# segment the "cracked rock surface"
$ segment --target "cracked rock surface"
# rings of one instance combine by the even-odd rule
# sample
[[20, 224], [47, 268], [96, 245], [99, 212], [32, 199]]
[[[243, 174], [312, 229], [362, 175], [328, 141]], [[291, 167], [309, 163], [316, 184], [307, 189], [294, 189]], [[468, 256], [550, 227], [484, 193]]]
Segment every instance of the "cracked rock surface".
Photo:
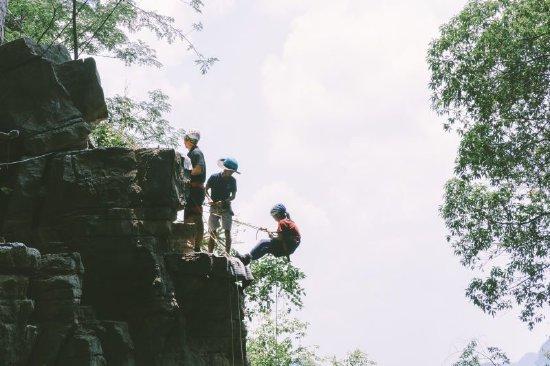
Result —
[[0, 245], [0, 365], [180, 365], [217, 366], [242, 365], [246, 355], [246, 329], [243, 321], [244, 297], [239, 283], [247, 284], [251, 279], [250, 274], [232, 259], [204, 254], [181, 255], [186, 241], [193, 233], [193, 226], [174, 222], [178, 211], [185, 207], [188, 188], [181, 155], [170, 149], [87, 149], [88, 135], [95, 124], [107, 115], [99, 77], [93, 59], [71, 61], [65, 49], [55, 46], [48, 50], [28, 39], [21, 39], [0, 46], [0, 132], [21, 131], [18, 138], [0, 142], [0, 162], [30, 159], [13, 165], [0, 167], [0, 236], [6, 242]]

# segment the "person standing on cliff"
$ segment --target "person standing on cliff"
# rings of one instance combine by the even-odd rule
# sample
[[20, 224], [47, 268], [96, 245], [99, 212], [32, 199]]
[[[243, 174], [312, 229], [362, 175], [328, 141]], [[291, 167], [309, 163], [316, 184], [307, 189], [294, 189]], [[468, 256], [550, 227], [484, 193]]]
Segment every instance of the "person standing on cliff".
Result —
[[237, 253], [236, 256], [244, 265], [248, 265], [253, 260], [257, 260], [267, 254], [271, 254], [276, 257], [286, 256], [289, 260], [289, 256], [294, 253], [301, 241], [301, 236], [298, 227], [291, 218], [286, 208], [283, 204], [279, 203], [274, 206], [270, 212], [272, 216], [278, 223], [278, 227], [276, 232], [271, 232], [266, 229], [262, 229], [268, 232], [270, 238], [262, 240], [247, 254], [243, 255]]
[[196, 252], [200, 252], [204, 233], [203, 214], [203, 205], [205, 198], [205, 194], [204, 183], [206, 179], [206, 166], [204, 156], [202, 152], [197, 145], [200, 139], [200, 132], [196, 130], [189, 130], [184, 137], [184, 144], [188, 151], [187, 155], [191, 161], [192, 166], [190, 182], [190, 188], [189, 201], [186, 205], [184, 211], [184, 223], [195, 223], [195, 236], [192, 240], [192, 244]]
[[[214, 249], [217, 236], [216, 230], [220, 227], [220, 220], [225, 236], [225, 251], [229, 255], [231, 247], [231, 237], [232, 217], [234, 214], [231, 207], [231, 202], [236, 198], [237, 186], [236, 180], [233, 176], [234, 173], [241, 174], [238, 170], [238, 162], [232, 158], [226, 158], [218, 160], [218, 165], [223, 169], [222, 172], [216, 173], [211, 175], [208, 180], [205, 188], [206, 194], [211, 200], [211, 206], [208, 224], [209, 238], [208, 250], [211, 254]], [[211, 191], [210, 196], [208, 192], [209, 188]]]

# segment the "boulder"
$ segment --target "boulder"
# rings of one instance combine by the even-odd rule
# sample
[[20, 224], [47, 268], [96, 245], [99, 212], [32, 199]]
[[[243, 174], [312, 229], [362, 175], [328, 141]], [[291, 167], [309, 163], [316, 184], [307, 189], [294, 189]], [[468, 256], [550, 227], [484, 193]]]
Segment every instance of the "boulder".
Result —
[[80, 275], [84, 273], [84, 268], [81, 259], [80, 254], [75, 252], [76, 253], [66, 253], [50, 254], [46, 254], [41, 257], [39, 262], [38, 269], [41, 274], [60, 274], [65, 275], [74, 274], [78, 274]]
[[27, 38], [22, 38], [0, 46], [0, 132], [19, 131], [19, 137], [0, 146], [0, 161], [13, 161], [25, 156], [35, 156], [55, 151], [86, 148], [89, 134], [94, 123], [107, 117], [107, 110], [95, 62], [91, 59], [71, 61], [66, 49], [58, 46], [42, 46]]
[[0, 298], [7, 300], [15, 300], [26, 299], [27, 295], [27, 291], [29, 283], [29, 279], [25, 276], [13, 275], [0, 275]]
[[107, 119], [108, 113], [106, 105], [99, 75], [97, 71], [95, 60], [91, 58], [82, 59], [65, 62], [55, 66], [56, 73], [62, 84], [68, 92], [74, 104], [82, 114], [84, 120], [91, 124]]
[[0, 273], [32, 273], [36, 270], [40, 256], [38, 249], [30, 248], [21, 243], [8, 243], [6, 244], [0, 244]]

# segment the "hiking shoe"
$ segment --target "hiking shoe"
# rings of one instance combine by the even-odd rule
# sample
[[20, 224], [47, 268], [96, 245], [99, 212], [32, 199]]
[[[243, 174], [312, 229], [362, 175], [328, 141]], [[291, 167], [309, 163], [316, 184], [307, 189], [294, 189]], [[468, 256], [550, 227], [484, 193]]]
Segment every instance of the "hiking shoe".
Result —
[[251, 258], [250, 254], [248, 254], [242, 255], [237, 252], [236, 251], [235, 257], [241, 261], [245, 266], [249, 264], [251, 260]]

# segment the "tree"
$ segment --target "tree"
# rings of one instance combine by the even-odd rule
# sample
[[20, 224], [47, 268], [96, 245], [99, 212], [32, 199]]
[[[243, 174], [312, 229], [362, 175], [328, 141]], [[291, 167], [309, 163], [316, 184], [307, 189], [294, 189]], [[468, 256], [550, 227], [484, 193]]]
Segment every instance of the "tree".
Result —
[[334, 358], [331, 361], [331, 366], [374, 366], [378, 364], [375, 361], [371, 360], [367, 354], [360, 350], [356, 349], [348, 354], [344, 359], [339, 361]]
[[180, 144], [184, 134], [183, 130], [177, 130], [170, 126], [169, 122], [164, 118], [164, 114], [171, 110], [171, 106], [168, 100], [168, 96], [160, 90], [149, 91], [149, 100], [136, 101], [125, 95], [118, 95], [107, 99], [109, 114], [108, 120], [100, 123], [93, 131], [91, 135], [92, 141], [96, 147], [107, 147], [116, 146], [133, 148], [158, 144], [163, 146], [175, 148]]
[[249, 326], [251, 330], [247, 348], [250, 362], [255, 366], [363, 366], [376, 365], [366, 354], [359, 350], [352, 351], [344, 360], [338, 360], [334, 357], [323, 357], [317, 354], [317, 347], [307, 347], [302, 344], [307, 332], [307, 324], [289, 316], [292, 311], [302, 309], [305, 291], [300, 282], [307, 276], [300, 269], [285, 259], [266, 256], [259, 260], [252, 262], [251, 268], [255, 281], [246, 289]]
[[472, 280], [466, 292], [473, 303], [489, 314], [518, 305], [521, 312], [520, 318], [531, 327], [542, 320], [550, 302], [550, 189], [550, 0], [471, 0], [462, 11], [441, 28], [439, 38], [431, 42], [427, 59], [431, 73], [432, 106], [439, 114], [446, 116], [445, 129], [456, 131], [461, 138], [455, 165], [455, 176], [446, 183], [444, 202], [440, 210], [449, 232], [447, 239], [464, 266], [482, 273]]
[[248, 341], [247, 348], [250, 364], [256, 366], [311, 366], [318, 365], [321, 360], [317, 357], [312, 349], [301, 345], [302, 340], [306, 334], [307, 324], [295, 319], [289, 317], [282, 313], [280, 321], [275, 323], [272, 318], [264, 314], [259, 319], [259, 324]]
[[[249, 310], [249, 316], [260, 314], [266, 314], [271, 312], [276, 300], [287, 301], [295, 308], [301, 309], [303, 305], [302, 299], [305, 294], [305, 291], [300, 282], [307, 276], [302, 271], [291, 263], [282, 258], [276, 258], [271, 256], [267, 256], [258, 261], [253, 261], [251, 265], [251, 270], [255, 280], [246, 290], [246, 292], [250, 305]], [[287, 312], [290, 312], [292, 308], [288, 307]]]
[[[188, 50], [194, 52], [196, 57], [195, 62], [200, 68], [202, 73], [206, 73], [217, 58], [205, 56], [197, 50], [184, 31], [175, 25], [174, 17], [162, 15], [156, 12], [140, 8], [134, 0], [79, 0], [76, 7], [77, 38], [79, 47], [78, 54], [116, 58], [130, 65], [135, 64], [161, 67], [154, 50], [144, 41], [136, 36], [139, 31], [147, 31], [153, 33], [157, 38], [169, 42], [182, 41], [186, 43]], [[9, 5], [10, 14], [7, 20], [6, 40], [9, 41], [23, 36], [27, 36], [45, 44], [61, 43], [69, 49], [73, 48], [72, 21], [73, 0], [12, 0]], [[201, 12], [202, 0], [193, 0], [189, 4], [194, 11]], [[203, 30], [202, 23], [192, 24], [190, 32]]]
[[480, 349], [479, 345], [477, 340], [472, 340], [465, 348], [462, 352], [457, 362], [453, 363], [453, 366], [480, 366], [484, 365], [501, 366], [510, 365], [510, 361], [506, 355], [499, 349], [495, 347], [488, 347], [485, 349]]

